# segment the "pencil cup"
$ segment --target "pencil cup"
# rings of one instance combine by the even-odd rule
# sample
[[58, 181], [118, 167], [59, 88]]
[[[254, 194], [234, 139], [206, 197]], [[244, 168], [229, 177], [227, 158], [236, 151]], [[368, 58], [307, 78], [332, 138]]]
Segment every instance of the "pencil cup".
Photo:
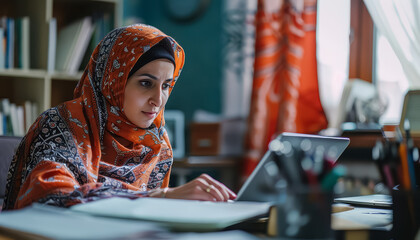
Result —
[[268, 228], [268, 234], [277, 237], [277, 239], [334, 239], [334, 234], [331, 228], [331, 207], [333, 200], [333, 192], [325, 192], [318, 189], [303, 188], [289, 193], [286, 198], [285, 202], [279, 203], [272, 207], [270, 211], [270, 218]]
[[333, 200], [333, 192], [324, 192], [318, 189], [311, 189], [305, 188], [289, 193], [285, 202], [277, 204], [270, 209], [270, 214], [269, 227], [268, 231], [269, 235], [275, 236], [279, 239], [333, 239], [334, 236], [331, 227], [331, 207]]
[[395, 239], [414, 239], [420, 228], [420, 191], [418, 190], [411, 191], [401, 190], [393, 190], [392, 194], [393, 204], [393, 225], [392, 234]]

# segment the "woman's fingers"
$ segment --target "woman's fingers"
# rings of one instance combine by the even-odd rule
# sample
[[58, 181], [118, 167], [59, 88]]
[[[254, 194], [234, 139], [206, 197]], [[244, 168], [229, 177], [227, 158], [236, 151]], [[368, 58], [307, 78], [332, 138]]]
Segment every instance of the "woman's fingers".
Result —
[[209, 184], [214, 186], [222, 195], [223, 196], [223, 200], [221, 201], [226, 201], [230, 199], [234, 199], [236, 198], [236, 194], [228, 188], [223, 184], [206, 174], [202, 174], [200, 177], [204, 178]]
[[193, 200], [214, 201], [226, 201], [236, 198], [236, 194], [234, 193], [224, 185], [212, 178], [206, 174], [202, 174], [197, 178], [181, 186], [175, 188], [169, 189], [165, 196], [168, 198], [189, 199]]
[[205, 178], [201, 176], [195, 179], [201, 183], [201, 187], [205, 195], [211, 195], [214, 199], [214, 201], [225, 201], [225, 197], [218, 188], [213, 185], [211, 181], [209, 181]]

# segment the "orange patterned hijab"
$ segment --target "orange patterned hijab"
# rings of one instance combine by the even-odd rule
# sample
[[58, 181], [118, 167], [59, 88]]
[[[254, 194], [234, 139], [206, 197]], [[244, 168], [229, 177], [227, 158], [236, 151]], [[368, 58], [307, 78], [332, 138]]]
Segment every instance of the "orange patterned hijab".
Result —
[[[170, 171], [173, 159], [171, 146], [165, 128], [163, 109], [158, 115], [149, 129], [142, 129], [134, 125], [125, 117], [123, 109], [124, 92], [129, 72], [143, 53], [165, 38], [169, 41], [174, 52], [175, 68], [171, 90], [181, 72], [184, 62], [184, 51], [173, 39], [154, 27], [143, 25], [133, 25], [127, 27], [115, 29], [107, 35], [95, 49], [81, 79], [74, 92], [74, 99], [46, 111], [38, 118], [22, 141], [12, 162], [9, 172], [4, 209], [20, 208], [37, 202], [66, 207], [76, 204], [112, 196], [135, 197], [147, 196], [149, 190], [168, 186]], [[132, 144], [128, 146], [121, 143], [120, 139]]]

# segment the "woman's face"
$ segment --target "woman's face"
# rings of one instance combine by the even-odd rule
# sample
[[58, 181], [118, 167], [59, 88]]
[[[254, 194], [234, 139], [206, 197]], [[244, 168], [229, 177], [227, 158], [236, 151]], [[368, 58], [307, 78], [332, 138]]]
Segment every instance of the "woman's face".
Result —
[[124, 99], [124, 112], [129, 121], [141, 128], [146, 128], [150, 127], [159, 112], [164, 108], [169, 96], [169, 89], [173, 80], [174, 66], [171, 61], [164, 59], [158, 59], [148, 63], [135, 72], [128, 80], [125, 88]]

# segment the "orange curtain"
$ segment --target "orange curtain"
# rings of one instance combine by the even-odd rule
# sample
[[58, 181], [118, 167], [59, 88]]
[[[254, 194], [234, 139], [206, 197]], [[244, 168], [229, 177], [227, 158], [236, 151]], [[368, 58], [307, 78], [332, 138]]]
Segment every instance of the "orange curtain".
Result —
[[249, 117], [249, 128], [246, 141], [247, 152], [243, 172], [244, 177], [249, 176], [267, 149], [269, 142], [282, 132], [316, 133], [327, 127], [327, 120], [320, 102], [317, 75], [316, 50], [316, 0], [258, 0], [258, 8], [256, 16], [256, 32], [255, 53], [254, 74], [252, 96]]

